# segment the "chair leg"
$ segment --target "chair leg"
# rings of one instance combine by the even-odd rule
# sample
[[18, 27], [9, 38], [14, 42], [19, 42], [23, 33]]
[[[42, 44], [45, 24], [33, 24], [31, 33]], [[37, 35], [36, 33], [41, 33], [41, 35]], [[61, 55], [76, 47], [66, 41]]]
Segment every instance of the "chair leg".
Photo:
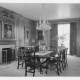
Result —
[[18, 63], [17, 69], [19, 69], [19, 60]]
[[67, 59], [66, 61], [66, 66], [68, 66]]
[[61, 66], [59, 62], [59, 68], [61, 73], [62, 73]]
[[52, 65], [51, 63], [50, 65], [50, 71], [51, 71], [53, 66]]
[[46, 66], [46, 75], [48, 72], [48, 63]]
[[33, 76], [35, 76], [35, 66], [34, 69]]
[[59, 65], [58, 62], [56, 66], [57, 68], [57, 74], [60, 75], [59, 70]]
[[64, 61], [62, 61], [62, 68], [64, 71]]
[[64, 62], [64, 70], [66, 67], [66, 62]]
[[47, 71], [48, 71], [46, 67], [46, 72], [45, 72], [47, 75]]
[[35, 76], [35, 73], [33, 73], [33, 76]]
[[23, 68], [24, 63], [23, 61], [22, 66]]
[[64, 69], [68, 66], [67, 61], [68, 60], [64, 60]]
[[25, 64], [25, 76], [27, 76], [27, 66]]
[[68, 63], [66, 62], [67, 67], [68, 65]]
[[40, 65], [40, 74], [43, 74], [42, 65]]

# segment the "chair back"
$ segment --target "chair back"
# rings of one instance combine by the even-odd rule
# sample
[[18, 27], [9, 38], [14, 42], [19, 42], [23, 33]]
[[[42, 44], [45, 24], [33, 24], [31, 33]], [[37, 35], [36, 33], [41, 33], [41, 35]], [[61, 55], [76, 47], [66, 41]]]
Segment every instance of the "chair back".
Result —
[[47, 42], [43, 40], [40, 40], [39, 43], [39, 51], [46, 51], [47, 46]]
[[24, 57], [24, 48], [23, 47], [19, 47], [18, 51], [18, 55], [19, 59], [23, 59]]
[[67, 60], [67, 54], [68, 48], [65, 48], [65, 57]]
[[30, 47], [26, 47], [24, 52], [25, 56], [25, 58], [26, 62], [30, 62], [34, 61], [35, 57], [35, 49]]
[[67, 52], [68, 48], [66, 48], [62, 50], [62, 59], [64, 59], [64, 61], [67, 57]]
[[35, 47], [35, 52], [39, 52], [39, 45], [38, 45], [36, 46]]

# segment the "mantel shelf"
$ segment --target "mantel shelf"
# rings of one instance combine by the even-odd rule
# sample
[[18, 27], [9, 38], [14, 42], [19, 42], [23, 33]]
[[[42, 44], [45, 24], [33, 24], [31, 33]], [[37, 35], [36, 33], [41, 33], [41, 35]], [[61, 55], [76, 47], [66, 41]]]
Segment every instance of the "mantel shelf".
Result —
[[0, 41], [18, 41], [15, 39], [0, 39]]

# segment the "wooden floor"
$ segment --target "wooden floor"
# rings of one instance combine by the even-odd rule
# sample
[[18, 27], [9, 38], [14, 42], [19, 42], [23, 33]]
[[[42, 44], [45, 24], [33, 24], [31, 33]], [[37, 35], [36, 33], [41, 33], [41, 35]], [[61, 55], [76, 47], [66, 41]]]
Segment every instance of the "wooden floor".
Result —
[[[24, 66], [23, 69], [21, 66], [20, 69], [17, 69], [17, 61], [14, 61], [9, 64], [0, 64], [0, 76], [3, 77], [26, 77], [24, 76], [25, 74]], [[64, 70], [66, 71], [61, 71], [63, 72], [59, 75], [63, 77], [65, 77], [63, 76], [70, 77], [68, 76], [74, 77], [72, 76], [76, 77], [80, 77], [80, 58], [78, 57], [68, 55], [68, 67]], [[54, 70], [49, 71], [51, 70], [48, 70], [48, 74], [46, 76], [45, 72], [45, 70], [43, 74], [40, 74], [38, 70], [36, 70], [35, 78], [36, 77], [52, 77], [56, 76], [59, 77]], [[28, 77], [32, 77], [32, 74], [30, 73], [28, 73]]]

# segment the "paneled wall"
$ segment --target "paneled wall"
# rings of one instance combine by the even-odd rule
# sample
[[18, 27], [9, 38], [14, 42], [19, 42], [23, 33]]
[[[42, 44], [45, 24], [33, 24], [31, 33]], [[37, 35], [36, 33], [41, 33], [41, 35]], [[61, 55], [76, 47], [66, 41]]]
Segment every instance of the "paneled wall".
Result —
[[47, 41], [47, 46], [50, 46], [50, 30], [46, 30], [48, 31], [45, 31], [44, 38], [45, 41]]
[[[2, 21], [4, 20], [0, 19], [0, 42], [1, 45], [5, 43], [6, 45], [8, 41], [8, 43], [11, 42], [9, 43], [13, 42], [12, 43], [17, 41], [21, 42], [18, 44], [23, 45], [24, 45], [24, 27], [26, 24], [29, 28], [29, 42], [25, 44], [27, 45], [31, 45], [31, 42], [33, 41], [31, 41], [34, 37], [35, 39], [36, 34], [35, 36], [36, 32], [36, 31], [33, 21], [27, 22], [19, 20], [20, 21], [17, 20], [13, 21], [15, 25], [14, 27], [16, 28], [15, 31], [15, 39], [3, 39], [1, 38], [2, 36]], [[6, 18], [4, 21], [6, 21], [8, 19]], [[10, 22], [9, 19], [8, 22]], [[33, 27], [34, 27], [34, 28], [33, 29]]]
[[[24, 17], [21, 15], [14, 12], [13, 11], [14, 17], [14, 18], [9, 16], [9, 15], [3, 16], [4, 14], [2, 12], [4, 10], [8, 12], [10, 12], [10, 15], [11, 15], [11, 12], [8, 10], [4, 8], [0, 7], [0, 14], [1, 12], [0, 16], [0, 45], [13, 45], [14, 43], [15, 47], [15, 52], [17, 57], [17, 52], [16, 52], [18, 47], [20, 46], [27, 45], [33, 45], [33, 44], [32, 40], [36, 38], [36, 34], [35, 21], [33, 21]], [[4, 21], [7, 22], [5, 21], [12, 23], [14, 23], [15, 33], [15, 39], [5, 39], [7, 38], [3, 39], [2, 36], [2, 30], [3, 32], [2, 27], [3, 29], [2, 22]], [[25, 42], [24, 39], [24, 26], [27, 26], [29, 29], [29, 42]], [[0, 54], [2, 54], [1, 52]]]
[[74, 56], [80, 57], [80, 21], [75, 21], [77, 22], [71, 22], [70, 31], [70, 54], [72, 55], [76, 55]]
[[77, 22], [76, 35], [76, 56], [80, 57], [80, 21]]
[[[1, 16], [0, 19], [0, 45], [4, 44], [2, 45], [9, 44], [15, 44], [16, 36], [15, 38], [15, 39], [8, 39], [1, 37], [4, 35], [1, 33], [5, 31], [1, 28], [5, 27], [3, 26], [4, 22], [8, 22], [14, 24], [13, 27], [15, 27], [15, 21], [11, 19]], [[14, 34], [16, 35], [16, 33]]]
[[[35, 39], [36, 35], [36, 30], [35, 25], [33, 21], [28, 22], [20, 21], [19, 19], [19, 23], [18, 34], [18, 40], [20, 40], [19, 45], [28, 45], [26, 46], [31, 45], [32, 45], [32, 40]], [[24, 37], [24, 26], [28, 27], [29, 33], [29, 42], [25, 42]]]
[[[13, 44], [13, 42], [16, 43], [16, 46], [27, 44], [25, 45], [32, 45], [32, 39], [35, 38], [36, 34], [35, 21], [33, 21], [24, 17], [21, 15], [17, 13], [4, 8], [0, 7], [0, 44], [5, 44], [3, 43], [7, 44], [7, 41], [9, 44], [9, 41], [11, 45], [11, 41]], [[4, 21], [7, 22], [5, 21], [9, 22], [14, 23], [15, 31], [15, 39], [4, 39], [3, 41], [2, 36], [2, 22]], [[29, 29], [29, 42], [27, 43], [24, 42], [24, 26], [27, 26]]]
[[57, 24], [52, 23], [51, 25], [52, 29], [50, 31], [50, 46], [54, 46], [56, 49], [58, 45], [58, 43], [57, 39], [53, 39], [58, 35], [58, 28]]
[[2, 30], [1, 25], [1, 20], [0, 23], [0, 40], [1, 38], [1, 28]]
[[[14, 14], [15, 18], [13, 19], [9, 17], [3, 16], [2, 15], [1, 11], [0, 14], [1, 12], [0, 16], [0, 45], [15, 44], [16, 46], [16, 47], [24, 45], [34, 45], [35, 42], [32, 41], [35, 39], [37, 39], [37, 34], [35, 21], [33, 21], [24, 17], [21, 15], [14, 12]], [[68, 20], [64, 19], [66, 20], [60, 20], [54, 21], [56, 20], [51, 21], [52, 24], [51, 25], [52, 29], [50, 31], [46, 31], [45, 33], [44, 40], [48, 41], [47, 42], [47, 45], [50, 46], [56, 46], [57, 44], [57, 40], [54, 40], [53, 42], [53, 38], [58, 34], [58, 30], [57, 25], [59, 22], [71, 22], [72, 20], [72, 22], [76, 21], [77, 22], [76, 29], [76, 37], [75, 41], [76, 39], [75, 45], [76, 43], [76, 55], [79, 56], [80, 56], [80, 18], [79, 20], [75, 19], [66, 19]], [[1, 24], [2, 21], [6, 21], [11, 22], [15, 24], [15, 40], [6, 40], [4, 39], [3, 41], [2, 36], [2, 22]], [[24, 37], [24, 26], [27, 26], [29, 29], [29, 42], [25, 42]], [[0, 7], [0, 11], [4, 8]], [[7, 10], [6, 8], [5, 10]]]

